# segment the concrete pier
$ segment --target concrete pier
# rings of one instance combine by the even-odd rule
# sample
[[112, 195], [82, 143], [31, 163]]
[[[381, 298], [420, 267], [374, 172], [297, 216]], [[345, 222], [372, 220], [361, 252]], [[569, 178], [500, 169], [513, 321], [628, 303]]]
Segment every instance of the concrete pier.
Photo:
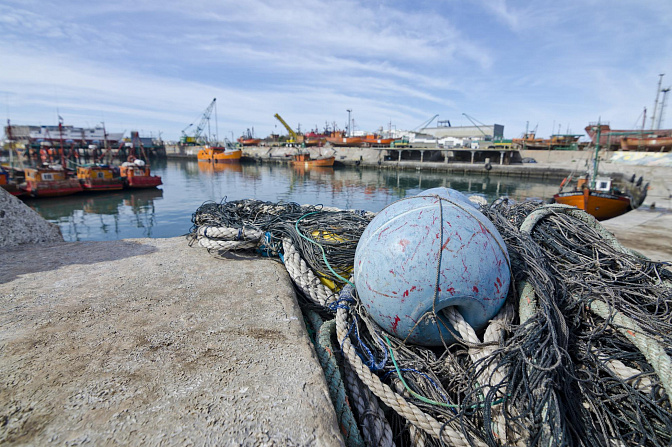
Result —
[[322, 369], [316, 359], [286, 268], [273, 260], [233, 255], [226, 259], [217, 259], [202, 248], [190, 247], [184, 238], [75, 243], [55, 242], [4, 247], [0, 272], [0, 445], [146, 445], [150, 446], [221, 445], [343, 445]]

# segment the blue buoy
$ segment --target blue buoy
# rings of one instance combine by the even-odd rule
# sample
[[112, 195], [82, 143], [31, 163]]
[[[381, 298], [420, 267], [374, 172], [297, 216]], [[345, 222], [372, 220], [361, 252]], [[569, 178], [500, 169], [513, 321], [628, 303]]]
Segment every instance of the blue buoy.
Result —
[[505, 243], [493, 224], [460, 192], [446, 188], [434, 188], [396, 202], [383, 209], [369, 224], [360, 238], [355, 254], [354, 279], [358, 295], [372, 317], [383, 329], [408, 342], [428, 346], [437, 346], [455, 341], [450, 331], [454, 330], [441, 311], [453, 305], [471, 326], [477, 329], [484, 327], [498, 312], [506, 299], [510, 282], [509, 258]]

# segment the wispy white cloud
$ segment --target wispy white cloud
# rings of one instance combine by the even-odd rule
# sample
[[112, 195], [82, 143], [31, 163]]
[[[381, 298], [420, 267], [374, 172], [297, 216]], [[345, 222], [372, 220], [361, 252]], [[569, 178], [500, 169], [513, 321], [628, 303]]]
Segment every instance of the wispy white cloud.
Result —
[[420, 3], [401, 0], [371, 3], [354, 0], [220, 1], [195, 0], [88, 2], [74, 1], [6, 1], [0, 7], [0, 89], [14, 121], [53, 123], [55, 107], [76, 119], [92, 115], [91, 122], [103, 117], [110, 126], [160, 130], [172, 139], [201, 113], [213, 97], [218, 97], [220, 123], [237, 133], [253, 125], [259, 134], [276, 129], [273, 114], [277, 112], [293, 123], [311, 127], [328, 122], [344, 123], [347, 109], [353, 109], [360, 128], [374, 129], [391, 120], [399, 127], [413, 127], [436, 113], [456, 124], [470, 124], [461, 115], [464, 111], [482, 121], [504, 123], [509, 137], [521, 133], [527, 121], [539, 121], [539, 133], [548, 133], [558, 124], [578, 130], [598, 116], [629, 126], [644, 106], [652, 102], [658, 73], [667, 72], [672, 78], [672, 40], [666, 25], [672, 17], [667, 0], [610, 3], [605, 0], [555, 2], [550, 0], [526, 2], [501, 0], [473, 3], [450, 0]]

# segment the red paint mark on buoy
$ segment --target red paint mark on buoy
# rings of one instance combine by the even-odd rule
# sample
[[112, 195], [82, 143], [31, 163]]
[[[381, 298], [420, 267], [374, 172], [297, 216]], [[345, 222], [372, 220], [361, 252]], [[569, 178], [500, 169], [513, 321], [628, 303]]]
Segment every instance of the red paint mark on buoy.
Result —
[[412, 291], [416, 290], [416, 286], [411, 286], [413, 287], [409, 290]]
[[473, 291], [474, 293], [478, 293], [479, 291], [478, 287], [477, 286], [473, 286]]
[[410, 244], [410, 241], [406, 239], [401, 239], [399, 242], [399, 243], [402, 247], [402, 251], [405, 251], [406, 247]]
[[396, 335], [397, 331], [397, 327], [399, 322], [400, 322], [400, 318], [396, 315], [393, 323], [392, 324], [392, 328]]
[[450, 243], [451, 239], [452, 238], [448, 237], [447, 238], [444, 244], [442, 245], [441, 250], [445, 250], [448, 244]]
[[497, 276], [496, 280], [500, 287], [502, 286], [502, 282], [500, 278], [498, 277]]
[[451, 287], [447, 289], [447, 293], [448, 291], [451, 295], [451, 296], [455, 294], [455, 289], [452, 287]]
[[402, 297], [408, 297], [409, 293], [409, 292], [407, 289], [402, 295]]

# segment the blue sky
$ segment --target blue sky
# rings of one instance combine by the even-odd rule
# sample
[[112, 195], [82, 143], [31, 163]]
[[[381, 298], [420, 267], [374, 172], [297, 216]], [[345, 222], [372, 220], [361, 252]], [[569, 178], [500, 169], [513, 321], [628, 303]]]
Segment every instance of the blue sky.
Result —
[[[258, 137], [285, 130], [273, 116], [278, 113], [295, 129], [323, 128], [326, 122], [344, 128], [351, 108], [356, 130], [374, 131], [379, 128], [415, 129], [436, 114], [455, 125], [471, 125], [464, 113], [485, 124], [504, 124], [506, 138], [519, 137], [528, 126], [544, 137], [557, 132], [582, 133], [588, 122], [601, 120], [621, 129], [640, 125], [644, 106], [651, 116], [659, 74], [664, 72], [663, 88], [672, 85], [672, 8], [671, 0], [548, 0], [526, 1], [484, 0], [294, 0], [144, 1], [0, 0], [0, 102], [3, 114], [15, 124], [57, 124], [57, 112], [72, 126], [92, 126], [104, 121], [108, 131], [139, 130], [144, 135], [161, 133], [165, 139], [178, 139], [182, 129], [197, 121], [212, 99], [217, 97], [217, 124], [220, 136], [237, 137], [253, 126]], [[664, 124], [672, 123], [672, 106], [667, 106]]]

